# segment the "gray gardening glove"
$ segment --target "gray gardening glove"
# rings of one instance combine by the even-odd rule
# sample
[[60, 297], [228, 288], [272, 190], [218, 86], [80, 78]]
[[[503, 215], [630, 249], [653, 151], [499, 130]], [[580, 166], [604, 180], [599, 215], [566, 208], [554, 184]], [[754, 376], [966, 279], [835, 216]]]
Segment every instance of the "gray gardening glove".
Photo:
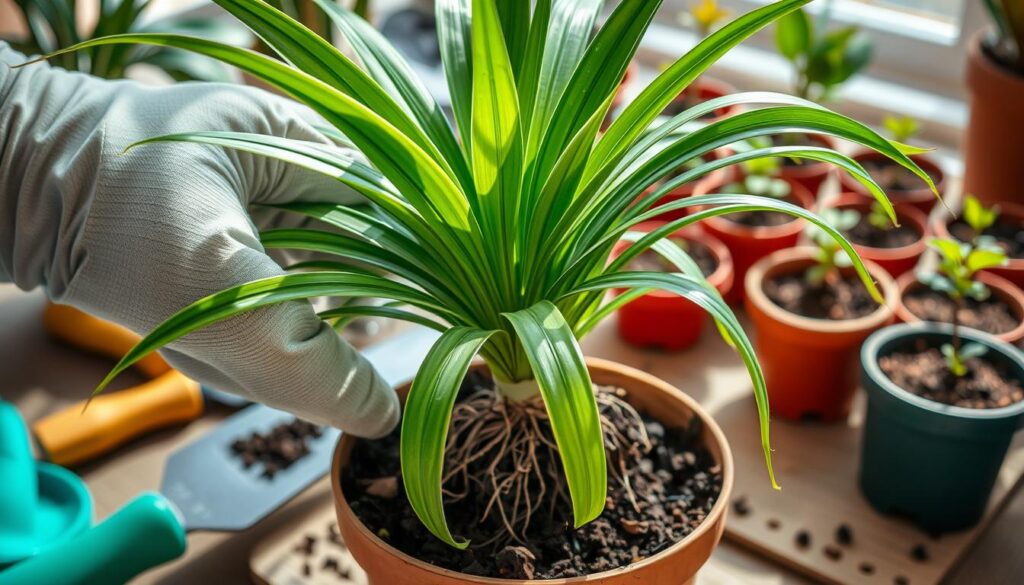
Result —
[[[156, 88], [125, 81], [105, 81], [39, 64], [13, 70], [3, 63], [20, 64], [27, 59], [0, 43], [0, 276], [26, 290], [44, 285], [51, 298], [145, 333], [184, 306], [204, 296], [250, 280], [282, 274], [282, 268], [263, 251], [256, 229], [297, 221], [284, 213], [249, 208], [254, 204], [287, 202], [295, 199], [355, 202], [359, 195], [334, 180], [274, 160], [203, 145], [172, 143], [145, 144], [122, 155], [126, 146], [145, 138], [196, 130], [244, 131], [326, 143], [307, 121], [313, 115], [293, 103], [258, 89], [224, 84], [182, 84]], [[378, 437], [392, 430], [400, 417], [397, 397], [368, 362], [317, 317], [309, 303], [293, 302], [244, 314], [191, 334], [163, 350], [170, 364], [198, 380], [320, 423], [333, 425], [359, 436]]]

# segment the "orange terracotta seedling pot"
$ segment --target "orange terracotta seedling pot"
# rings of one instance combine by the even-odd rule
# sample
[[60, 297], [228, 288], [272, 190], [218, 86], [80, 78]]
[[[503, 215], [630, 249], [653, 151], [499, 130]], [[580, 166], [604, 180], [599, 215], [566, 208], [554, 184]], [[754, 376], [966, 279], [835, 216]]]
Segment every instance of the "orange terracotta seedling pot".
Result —
[[[882, 267], [894, 278], [913, 270], [927, 249], [928, 233], [928, 217], [915, 207], [904, 204], [894, 205], [900, 224], [911, 226], [921, 236], [910, 245], [894, 248], [880, 248], [851, 243], [862, 259], [869, 260]], [[872, 204], [856, 193], [843, 193], [827, 207], [855, 210], [863, 215], [870, 213]]]
[[[736, 283], [743, 283], [747, 272], [754, 263], [774, 252], [796, 246], [801, 232], [807, 223], [802, 219], [796, 219], [785, 224], [776, 226], [747, 226], [730, 220], [725, 216], [715, 216], [702, 221], [700, 225], [706, 232], [720, 241], [728, 248], [732, 256]], [[814, 207], [815, 199], [807, 188], [791, 179], [786, 179], [791, 187], [791, 199], [800, 206], [810, 210]], [[712, 176], [696, 185], [694, 196], [718, 193], [732, 179], [722, 176]], [[745, 295], [744, 286], [735, 286], [725, 298], [729, 303], [737, 303], [742, 301]]]
[[[341, 533], [354, 558], [366, 572], [370, 585], [575, 585], [582, 584], [613, 585], [690, 585], [695, 575], [708, 559], [722, 536], [734, 479], [733, 459], [725, 437], [717, 423], [691, 398], [676, 388], [644, 372], [607, 361], [589, 358], [587, 362], [593, 383], [621, 387], [627, 391], [627, 400], [640, 411], [652, 414], [666, 426], [685, 426], [696, 416], [702, 422], [701, 433], [708, 450], [722, 468], [723, 484], [721, 494], [704, 521], [693, 533], [663, 551], [622, 568], [581, 577], [545, 580], [523, 580], [484, 578], [439, 568], [402, 553], [375, 535], [358, 519], [347, 501], [341, 486], [341, 477], [348, 463], [357, 438], [347, 434], [342, 436], [334, 455], [331, 474], [334, 499]], [[402, 400], [407, 395], [410, 385], [406, 384], [397, 389]], [[478, 363], [473, 369], [486, 371], [486, 366]]]
[[[894, 204], [903, 204], [915, 207], [926, 214], [930, 213], [938, 201], [936, 196], [922, 180], [918, 188], [905, 191], [891, 191], [886, 193]], [[924, 155], [916, 155], [910, 157], [918, 166], [930, 175], [937, 178], [934, 183], [940, 195], [945, 195], [947, 187], [946, 174], [938, 164], [931, 158]], [[844, 191], [857, 194], [865, 201], [870, 203], [874, 198], [863, 185], [847, 173], [840, 173], [841, 184]], [[861, 165], [868, 161], [889, 161], [887, 157], [874, 151], [861, 150], [851, 157]]]
[[[1019, 288], [1024, 288], [1024, 258], [1009, 258], [1006, 265], [984, 270], [1006, 279], [1014, 284]], [[1000, 217], [1007, 217], [1013, 219], [1024, 231], [1024, 205], [1001, 202], [996, 202], [1000, 210]], [[934, 231], [938, 237], [947, 238], [953, 237], [949, 230], [949, 225], [956, 219], [946, 214], [944, 214], [934, 222]]]
[[[698, 341], [708, 317], [704, 311], [690, 301], [676, 294], [660, 291], [653, 291], [626, 304], [618, 310], [618, 332], [623, 339], [632, 344], [643, 347], [657, 347], [671, 351], [681, 350], [691, 346]], [[731, 256], [724, 244], [702, 232], [694, 225], [676, 232], [672, 236], [699, 243], [707, 247], [716, 258], [717, 266], [715, 271], [707, 277], [708, 282], [724, 295], [732, 288], [734, 276]], [[648, 232], [663, 226], [664, 222], [643, 222], [630, 231]], [[620, 254], [633, 243], [624, 241], [618, 243], [613, 251], [614, 257]]]
[[[837, 321], [804, 317], [784, 310], [769, 299], [763, 289], [764, 282], [775, 276], [802, 272], [815, 264], [815, 247], [800, 247], [776, 252], [755, 264], [746, 275], [747, 302], [746, 307], [756, 332], [756, 350], [763, 368], [773, 415], [793, 420], [820, 420], [826, 422], [844, 420], [849, 413], [858, 382], [859, 370], [858, 356], [861, 344], [873, 332], [891, 323], [893, 319], [892, 307], [897, 299], [897, 285], [885, 270], [869, 261], [864, 262], [887, 302], [868, 315], [855, 319]], [[843, 273], [852, 274], [854, 269], [848, 268]]]
[[[1011, 313], [1018, 319], [1018, 325], [1013, 329], [993, 336], [1003, 341], [1014, 344], [1024, 339], [1024, 292], [1011, 282], [997, 275], [985, 272], [977, 273], [977, 280], [988, 286], [993, 297], [997, 297], [1009, 305]], [[908, 292], [926, 286], [919, 281], [914, 273], [906, 273], [897, 280], [899, 294], [895, 310], [898, 321], [906, 323], [915, 323], [923, 320], [910, 311], [904, 303], [903, 298]]]

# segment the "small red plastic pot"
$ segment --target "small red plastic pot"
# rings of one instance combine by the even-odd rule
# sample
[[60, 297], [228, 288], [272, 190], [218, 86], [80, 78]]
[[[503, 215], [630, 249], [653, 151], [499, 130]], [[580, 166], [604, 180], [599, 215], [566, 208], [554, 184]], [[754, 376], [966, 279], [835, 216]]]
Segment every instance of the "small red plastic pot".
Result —
[[[791, 165], [783, 165], [780, 172], [780, 177], [796, 181], [805, 187], [816, 198], [821, 187], [834, 170], [833, 166], [829, 163], [818, 161], [803, 161], [799, 164]], [[834, 150], [838, 150], [838, 142], [829, 135], [807, 134], [806, 137], [820, 146]]]
[[[928, 233], [928, 217], [916, 208], [902, 203], [894, 206], [898, 219], [902, 225], [908, 225], [914, 228], [920, 236], [915, 242], [909, 245], [896, 248], [877, 248], [853, 243], [853, 247], [863, 259], [871, 261], [883, 268], [894, 278], [914, 269], [921, 257], [927, 249]], [[842, 209], [853, 209], [862, 214], [870, 214], [871, 204], [858, 194], [852, 193], [843, 193], [826, 207]]]
[[[776, 226], [748, 226], [729, 220], [727, 216], [716, 216], [703, 220], [700, 225], [705, 232], [722, 242], [728, 249], [732, 257], [736, 282], [742, 283], [749, 268], [759, 260], [777, 251], [796, 246], [799, 237], [806, 224], [805, 220], [797, 218], [785, 224]], [[791, 185], [791, 201], [806, 209], [813, 209], [816, 200], [809, 190], [801, 184], [791, 179], [784, 179]], [[705, 181], [699, 182], [694, 191], [694, 196], [714, 194], [734, 179], [727, 176], [709, 176]], [[736, 286], [724, 297], [729, 303], [740, 303], [745, 297], [744, 286]]]
[[[763, 369], [772, 413], [776, 416], [792, 420], [818, 420], [824, 422], [846, 420], [858, 385], [859, 369], [858, 355], [862, 343], [873, 332], [891, 323], [894, 318], [890, 307], [896, 302], [897, 290], [895, 282], [884, 270], [869, 261], [864, 263], [886, 301], [873, 312], [860, 318], [845, 320], [831, 320], [811, 318], [786, 311], [768, 298], [763, 289], [764, 282], [776, 276], [801, 272], [816, 264], [816, 247], [801, 247], [776, 252], [756, 263], [746, 275], [745, 285], [747, 296], [746, 308], [756, 332], [756, 351]], [[853, 268], [843, 268], [844, 273], [853, 274]]]
[[[1024, 290], [1024, 258], [1009, 258], [1006, 265], [984, 270], [991, 273], [995, 274], [1011, 282], [1020, 288]], [[1003, 202], [994, 203], [999, 206], [1001, 218], [1011, 218], [1024, 232], [1024, 205]], [[953, 237], [950, 232], [949, 226], [956, 219], [944, 214], [933, 223], [935, 233], [938, 237], [945, 238]]]
[[[912, 206], [927, 214], [933, 209], [938, 200], [933, 193], [922, 180], [919, 188], [902, 191], [886, 191], [893, 204], [904, 204]], [[946, 175], [940, 166], [932, 159], [924, 155], [917, 155], [909, 157], [931, 176], [936, 178], [935, 183], [939, 194], [945, 196], [947, 183]], [[857, 194], [866, 201], [871, 202], [874, 198], [863, 185], [847, 173], [843, 172], [839, 175], [843, 190]], [[860, 164], [870, 161], [889, 161], [887, 157], [875, 151], [861, 150], [851, 157]]]
[[[700, 338], [707, 316], [703, 310], [690, 301], [675, 294], [662, 291], [653, 291], [630, 302], [618, 309], [618, 331], [621, 337], [630, 344], [642, 347], [657, 347], [671, 351], [682, 350], [695, 344]], [[719, 241], [703, 233], [693, 225], [673, 233], [671, 237], [677, 237], [706, 246], [716, 258], [717, 269], [707, 277], [708, 282], [724, 295], [732, 288], [734, 279], [733, 264], [728, 249]], [[634, 227], [631, 231], [650, 232], [666, 223], [659, 221], [649, 221]], [[633, 243], [622, 240], [613, 250], [613, 256], [618, 256]], [[616, 290], [615, 295], [621, 294], [622, 290]]]

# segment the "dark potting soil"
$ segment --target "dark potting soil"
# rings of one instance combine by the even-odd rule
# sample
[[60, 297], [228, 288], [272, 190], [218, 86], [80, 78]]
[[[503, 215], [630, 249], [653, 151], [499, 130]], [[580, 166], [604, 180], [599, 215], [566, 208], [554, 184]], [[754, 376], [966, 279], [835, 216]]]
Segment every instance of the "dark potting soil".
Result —
[[923, 340], [918, 340], [912, 350], [896, 352], [879, 359], [879, 366], [892, 382], [911, 393], [940, 403], [975, 409], [984, 409], [1005, 407], [1024, 399], [1024, 392], [1019, 381], [1013, 379], [1003, 365], [990, 363], [984, 356], [966, 359], [967, 374], [959, 377], [950, 372], [944, 357], [938, 349], [927, 347]]
[[[1011, 218], [999, 217], [993, 225], [983, 231], [983, 235], [993, 237], [1010, 258], [1020, 259], [1024, 258], [1024, 225]], [[956, 239], [966, 242], [972, 241], [977, 234], [964, 220], [957, 220], [949, 225], [949, 231]]]
[[231, 452], [241, 460], [242, 465], [247, 469], [258, 463], [263, 469], [262, 476], [270, 480], [280, 471], [289, 467], [295, 462], [309, 454], [310, 450], [309, 441], [322, 436], [322, 428], [310, 422], [296, 418], [289, 422], [278, 425], [266, 433], [253, 432], [249, 437], [240, 437], [231, 443]]
[[[827, 146], [822, 142], [816, 140], [805, 134], [791, 133], [775, 135], [771, 136], [773, 146], [803, 146], [818, 147]], [[782, 164], [787, 167], [801, 166], [814, 163], [815, 161], [804, 160], [788, 158], [782, 158]]]
[[[994, 294], [984, 301], [966, 299], [964, 306], [958, 313], [959, 321], [962, 325], [996, 335], [1010, 331], [1019, 325], [1020, 319], [1013, 314], [1009, 305]], [[904, 293], [903, 302], [907, 309], [922, 320], [952, 323], [957, 304], [944, 294], [919, 285]]]
[[890, 225], [885, 229], [881, 229], [872, 224], [866, 214], [862, 214], [856, 225], [843, 233], [853, 243], [863, 246], [886, 249], [903, 247], [913, 244], [921, 238], [922, 234], [909, 223], [903, 221], [899, 227]]
[[[713, 273], [718, 267], [717, 259], [711, 250], [705, 245], [696, 241], [671, 238], [678, 244], [691, 256], [705, 277]], [[627, 264], [627, 269], [633, 271], [678, 272], [677, 268], [654, 250], [646, 250]]]
[[[388, 499], [368, 494], [366, 488], [379, 478], [396, 478], [401, 485], [398, 430], [382, 440], [357, 442], [341, 484], [355, 514], [373, 532], [399, 550], [434, 565], [474, 575], [499, 578], [542, 579], [581, 576], [621, 567], [658, 553], [693, 532], [704, 520], [719, 496], [722, 484], [721, 469], [702, 443], [699, 419], [688, 428], [668, 429], [645, 416], [645, 425], [653, 448], [647, 453], [635, 453], [638, 464], [629, 479], [641, 512], [637, 513], [621, 483], [609, 477], [607, 505], [601, 517], [574, 531], [570, 506], [545, 500], [535, 507], [536, 513], [527, 530], [525, 543], [480, 546], [501, 531], [500, 521], [492, 517], [481, 523], [488, 502], [483, 498], [470, 497], [444, 507], [453, 535], [473, 541], [466, 551], [455, 550], [431, 535], [415, 516], [402, 489]], [[491, 381], [471, 373], [460, 390], [460, 401]], [[542, 467], [551, 464], [562, 467], [555, 451], [537, 450], [545, 458], [554, 453], [553, 459], [540, 462]], [[471, 465], [488, 467], [493, 462], [487, 459]]]
[[[895, 191], [898, 198], [898, 192], [912, 191], [928, 187], [922, 180], [909, 170], [887, 159], [868, 158], [860, 161], [871, 176], [887, 193]], [[940, 176], [934, 170], [922, 167], [929, 175], [933, 182], [939, 182]]]
[[[757, 211], [743, 211], [720, 216], [730, 221], [751, 227], [769, 227], [783, 225], [796, 221], [797, 218], [781, 212], [773, 211], [755, 210]], [[741, 193], [745, 192], [745, 188], [741, 185], [734, 184], [721, 189], [720, 192], [736, 192]], [[789, 198], [783, 198], [782, 200], [798, 205], [797, 202]]]
[[764, 292], [771, 301], [786, 311], [809, 318], [833, 320], [845, 320], [859, 318], [870, 314], [878, 309], [878, 304], [871, 298], [870, 293], [856, 275], [842, 275], [838, 278], [828, 279], [820, 285], [815, 286], [806, 281], [805, 271], [799, 273], [778, 275], [766, 280], [763, 285]]

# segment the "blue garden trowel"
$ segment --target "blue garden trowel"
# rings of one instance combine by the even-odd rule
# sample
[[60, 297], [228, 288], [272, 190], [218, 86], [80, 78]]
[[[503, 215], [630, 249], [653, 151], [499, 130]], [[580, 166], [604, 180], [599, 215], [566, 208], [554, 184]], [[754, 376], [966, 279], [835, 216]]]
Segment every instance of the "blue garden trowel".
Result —
[[[166, 464], [160, 492], [147, 492], [138, 496], [98, 525], [0, 573], [0, 585], [36, 585], [42, 583], [59, 583], [69, 585], [110, 585], [124, 583], [147, 569], [177, 558], [185, 552], [187, 530], [238, 531], [248, 528], [288, 501], [329, 471], [332, 448], [340, 432], [331, 429], [310, 443], [310, 453], [268, 480], [255, 469], [245, 469], [231, 453], [231, 442], [254, 431], [265, 432], [281, 423], [293, 419], [292, 415], [261, 405], [253, 405], [229, 418], [215, 430], [171, 455]], [[363, 353], [388, 383], [394, 385], [412, 378], [438, 334], [426, 329], [415, 329], [368, 348]]]

